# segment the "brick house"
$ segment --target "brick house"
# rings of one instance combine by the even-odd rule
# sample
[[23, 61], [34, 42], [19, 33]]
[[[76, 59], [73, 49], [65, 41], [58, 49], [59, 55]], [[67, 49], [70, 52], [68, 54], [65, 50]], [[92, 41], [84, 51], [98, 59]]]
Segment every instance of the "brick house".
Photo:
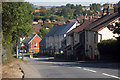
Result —
[[40, 44], [41, 38], [35, 33], [31, 35], [24, 39], [23, 42], [25, 44], [27, 52], [35, 52], [33, 53], [38, 52], [40, 51], [39, 46], [39, 42]]
[[35, 13], [40, 12], [40, 10], [34, 10]]

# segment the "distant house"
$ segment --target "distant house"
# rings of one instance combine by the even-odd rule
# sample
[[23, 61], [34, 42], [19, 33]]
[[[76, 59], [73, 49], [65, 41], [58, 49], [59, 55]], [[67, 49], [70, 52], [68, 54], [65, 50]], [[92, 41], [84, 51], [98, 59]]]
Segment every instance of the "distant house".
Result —
[[44, 20], [40, 19], [38, 20], [38, 24], [43, 25], [43, 21]]
[[47, 19], [43, 22], [46, 23], [51, 23], [51, 20], [49, 19]]
[[24, 39], [23, 42], [25, 45], [25, 49], [26, 47], [27, 52], [35, 52], [33, 53], [38, 52], [40, 51], [39, 47], [39, 43], [41, 40], [41, 38], [35, 33], [31, 35]]
[[[41, 42], [40, 44], [44, 44], [46, 49], [45, 50], [44, 48], [45, 52], [50, 52], [48, 53], [54, 54], [54, 52], [59, 52], [59, 51], [61, 47], [61, 42], [64, 38], [66, 36], [66, 32], [67, 33], [73, 29], [76, 28], [76, 23], [75, 22], [71, 22], [73, 23], [66, 24], [55, 26], [50, 30], [43, 40], [43, 43]], [[44, 43], [45, 41], [45, 45]], [[39, 45], [41, 46], [43, 45]]]
[[81, 15], [77, 17], [77, 19], [79, 22], [80, 24], [84, 18], [84, 15]]
[[53, 22], [51, 23], [55, 26], [66, 24], [65, 22]]
[[35, 21], [34, 22], [33, 20], [32, 25], [37, 25], [39, 23]]
[[55, 12], [59, 11], [58, 10], [58, 8], [55, 8]]
[[34, 10], [35, 13], [40, 12], [40, 10]]
[[52, 20], [52, 23], [57, 22], [56, 20]]
[[36, 24], [38, 25], [32, 25], [34, 32], [39, 32], [42, 27], [40, 24]]
[[88, 7], [83, 7], [82, 9], [83, 11], [88, 10], [86, 11], [90, 10], [90, 7], [86, 6]]
[[76, 25], [79, 26], [80, 25], [78, 20], [76, 19], [69, 19], [71, 20], [67, 20], [66, 23], [67, 25], [69, 23], [76, 22]]

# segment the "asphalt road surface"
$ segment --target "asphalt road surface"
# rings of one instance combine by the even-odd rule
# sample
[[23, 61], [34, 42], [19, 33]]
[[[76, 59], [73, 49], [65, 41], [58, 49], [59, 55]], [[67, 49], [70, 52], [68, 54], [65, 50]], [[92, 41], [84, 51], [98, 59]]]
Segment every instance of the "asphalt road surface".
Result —
[[54, 58], [50, 57], [41, 57], [37, 58], [26, 58], [27, 62], [28, 60], [27, 64], [21, 64], [22, 67], [25, 74], [25, 78], [111, 78], [120, 79], [119, 75], [119, 71], [118, 67], [119, 68], [118, 64], [114, 63], [103, 63], [91, 62], [93, 63], [89, 62], [74, 62], [62, 60], [54, 60]]

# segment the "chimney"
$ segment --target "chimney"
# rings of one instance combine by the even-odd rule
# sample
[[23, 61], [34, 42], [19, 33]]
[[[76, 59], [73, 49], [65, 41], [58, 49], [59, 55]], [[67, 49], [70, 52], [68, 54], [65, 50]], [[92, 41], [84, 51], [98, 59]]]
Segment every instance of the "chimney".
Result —
[[108, 9], [103, 9], [103, 16], [107, 15], [108, 13]]
[[109, 4], [108, 9], [109, 14], [113, 14], [114, 12], [114, 5], [113, 4]]
[[87, 14], [86, 14], [84, 18], [86, 20], [90, 19], [89, 18]]

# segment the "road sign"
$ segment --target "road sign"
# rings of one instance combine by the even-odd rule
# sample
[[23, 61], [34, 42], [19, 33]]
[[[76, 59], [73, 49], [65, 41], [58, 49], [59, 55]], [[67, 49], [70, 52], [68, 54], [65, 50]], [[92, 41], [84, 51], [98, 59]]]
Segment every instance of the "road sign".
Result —
[[32, 48], [31, 51], [32, 52], [33, 52]]
[[20, 52], [20, 49], [18, 49], [18, 52]]
[[19, 46], [24, 47], [25, 47], [24, 43], [23, 43]]

